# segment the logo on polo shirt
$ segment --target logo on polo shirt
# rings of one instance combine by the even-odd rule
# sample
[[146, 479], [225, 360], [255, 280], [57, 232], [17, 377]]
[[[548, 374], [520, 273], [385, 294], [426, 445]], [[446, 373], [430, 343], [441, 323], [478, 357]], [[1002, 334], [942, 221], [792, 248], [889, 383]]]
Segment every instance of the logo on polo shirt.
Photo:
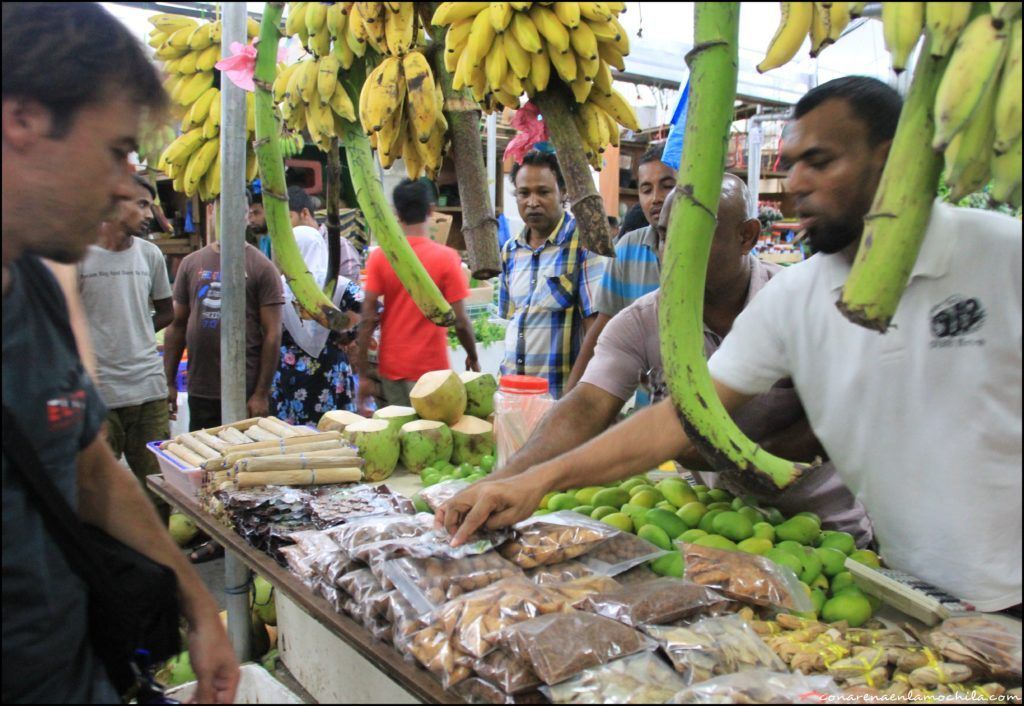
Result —
[[953, 295], [930, 310], [932, 338], [931, 348], [938, 348], [961, 346], [983, 346], [986, 340], [971, 335], [978, 333], [983, 326], [986, 318], [985, 308], [977, 298], [966, 298], [961, 295]]

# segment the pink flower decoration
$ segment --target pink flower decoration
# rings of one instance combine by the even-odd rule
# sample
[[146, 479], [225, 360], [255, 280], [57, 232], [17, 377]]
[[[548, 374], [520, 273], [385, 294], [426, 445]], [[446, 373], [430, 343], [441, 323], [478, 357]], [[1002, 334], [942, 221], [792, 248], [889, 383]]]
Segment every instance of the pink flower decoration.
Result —
[[517, 163], [521, 164], [524, 156], [538, 143], [547, 141], [549, 139], [547, 127], [540, 115], [539, 109], [532, 102], [528, 102], [514, 113], [510, 123], [517, 133], [509, 143], [503, 155], [503, 159], [513, 158]]
[[[255, 88], [254, 83], [254, 75], [256, 63], [257, 50], [255, 46], [257, 39], [254, 38], [253, 43], [248, 45], [244, 45], [238, 42], [233, 42], [230, 47], [232, 56], [223, 59], [215, 64], [215, 68], [221, 71], [238, 87], [248, 92], [253, 92]], [[284, 62], [284, 49], [279, 47], [278, 56], [278, 62]]]
[[296, 356], [290, 352], [284, 355], [284, 363], [288, 365], [294, 365], [296, 361]]

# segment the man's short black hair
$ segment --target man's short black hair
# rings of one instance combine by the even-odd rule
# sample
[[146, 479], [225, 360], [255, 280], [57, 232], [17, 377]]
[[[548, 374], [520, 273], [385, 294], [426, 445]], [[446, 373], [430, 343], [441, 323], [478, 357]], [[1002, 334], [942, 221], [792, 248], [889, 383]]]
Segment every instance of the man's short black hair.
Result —
[[247, 200], [249, 205], [251, 206], [255, 204], [263, 204], [262, 192], [254, 193], [251, 189], [247, 189]]
[[639, 158], [638, 166], [657, 161], [658, 162], [662, 161], [665, 146], [664, 141], [650, 146], [646, 152]]
[[880, 80], [864, 76], [848, 76], [829, 81], [812, 89], [799, 100], [795, 107], [793, 117], [799, 119], [827, 101], [835, 99], [845, 101], [857, 118], [867, 124], [869, 140], [873, 146], [893, 138], [895, 133], [902, 107], [902, 99], [897, 91]]
[[395, 210], [400, 220], [407, 225], [417, 225], [425, 222], [430, 211], [433, 201], [431, 190], [425, 182], [418, 180], [404, 179], [395, 187], [392, 198]]
[[151, 198], [155, 200], [157, 196], [156, 190], [146, 179], [136, 173], [133, 178], [136, 184], [145, 189], [149, 193]]
[[638, 202], [629, 208], [622, 221], [619, 233], [620, 236], [638, 229], [646, 227], [649, 225], [658, 225], [649, 223]]
[[515, 163], [512, 168], [510, 174], [510, 179], [513, 185], [515, 185], [517, 175], [522, 167], [527, 165], [532, 166], [545, 167], [549, 169], [554, 173], [559, 190], [564, 193], [565, 189], [565, 184], [556, 155], [550, 152], [544, 152], [537, 150], [531, 150], [524, 157], [521, 163]]
[[301, 214], [303, 209], [308, 210], [311, 215], [315, 212], [315, 207], [311, 196], [306, 192], [304, 188], [298, 185], [293, 185], [288, 187], [288, 201], [289, 211]]

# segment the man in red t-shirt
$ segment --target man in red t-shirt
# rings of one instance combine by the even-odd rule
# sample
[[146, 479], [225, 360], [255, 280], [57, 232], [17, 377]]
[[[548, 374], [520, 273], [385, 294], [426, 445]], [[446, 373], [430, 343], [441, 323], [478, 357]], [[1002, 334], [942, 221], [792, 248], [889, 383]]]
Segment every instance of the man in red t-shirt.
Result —
[[[376, 397], [379, 405], [409, 405], [409, 392], [423, 373], [450, 367], [447, 350], [447, 332], [444, 327], [435, 325], [424, 316], [405, 289], [382, 251], [378, 248], [369, 256], [356, 361], [359, 376], [358, 405], [362, 411], [371, 395]], [[479, 371], [474, 334], [463, 303], [469, 293], [458, 253], [452, 249], [434, 242], [427, 235], [427, 220], [433, 209], [431, 194], [426, 183], [404, 179], [394, 190], [393, 204], [403, 231], [416, 255], [453, 309], [456, 317], [455, 331], [467, 354], [467, 370]], [[371, 376], [367, 358], [367, 350], [378, 319], [378, 301], [383, 298], [383, 311], [380, 316], [379, 385]]]

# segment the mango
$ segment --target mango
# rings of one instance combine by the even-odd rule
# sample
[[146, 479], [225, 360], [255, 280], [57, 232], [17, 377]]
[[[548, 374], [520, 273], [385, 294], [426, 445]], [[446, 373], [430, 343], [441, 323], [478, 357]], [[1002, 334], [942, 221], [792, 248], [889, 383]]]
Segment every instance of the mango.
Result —
[[624, 532], [633, 532], [633, 523], [630, 517], [624, 513], [618, 512], [603, 516], [600, 521], [604, 522]]
[[658, 559], [651, 563], [651, 569], [660, 576], [675, 577], [682, 577], [684, 573], [684, 561], [682, 556], [677, 550]]
[[644, 517], [645, 522], [653, 524], [663, 530], [671, 539], [675, 539], [688, 529], [688, 527], [685, 522], [673, 513], [659, 508], [655, 508], [648, 511]]
[[852, 627], [857, 628], [872, 617], [872, 606], [866, 597], [858, 590], [850, 588], [831, 598], [824, 603], [821, 610], [822, 621], [829, 622], [845, 621]]
[[852, 552], [848, 557], [852, 560], [873, 568], [881, 568], [881, 561], [877, 554], [873, 551], [865, 549]]
[[609, 506], [599, 506], [594, 509], [590, 515], [591, 519], [599, 520], [608, 515], [618, 512], [618, 508]]
[[593, 504], [594, 497], [604, 489], [599, 486], [589, 486], [581, 489], [575, 492], [575, 497], [583, 504]]
[[712, 527], [714, 532], [727, 538], [735, 542], [739, 542], [747, 539], [753, 536], [753, 530], [752, 523], [745, 517], [734, 511], [726, 511], [715, 517], [712, 523]]
[[778, 526], [784, 522], [786, 518], [776, 507], [763, 508], [767, 513], [767, 521], [774, 526]]
[[580, 505], [572, 508], [574, 512], [580, 513], [589, 517], [595, 509], [593, 505]]
[[696, 494], [685, 481], [675, 478], [667, 478], [657, 483], [655, 487], [659, 490], [666, 500], [678, 508], [684, 507], [688, 503], [697, 501]]
[[753, 524], [754, 537], [766, 539], [774, 543], [775, 539], [775, 529], [773, 525], [763, 521]]
[[823, 608], [828, 599], [822, 590], [816, 588], [812, 588], [810, 595], [811, 600], [814, 606], [815, 613], [820, 615]]
[[811, 518], [803, 515], [797, 515], [784, 522], [776, 527], [776, 537], [781, 540], [794, 541], [804, 545], [813, 545], [815, 541], [820, 533], [820, 525]]
[[636, 505], [649, 509], [654, 507], [656, 503], [664, 499], [660, 495], [654, 488], [648, 490], [646, 489], [632, 495], [629, 502]]
[[678, 508], [667, 501], [663, 501], [656, 503], [655, 508], [662, 509], [673, 514], [677, 511]]
[[637, 536], [664, 550], [671, 550], [673, 547], [671, 539], [665, 531], [653, 523], [642, 526], [637, 532]]
[[801, 559], [802, 565], [802, 569], [798, 576], [803, 583], [810, 584], [822, 574], [822, 563], [813, 549], [806, 548]]
[[591, 499], [591, 503], [597, 507], [605, 506], [620, 507], [630, 501], [630, 497], [628, 491], [621, 488], [607, 488], [595, 493]]
[[814, 550], [822, 564], [822, 571], [827, 577], [832, 577], [844, 571], [846, 556], [842, 551], [831, 547], [820, 547]]
[[677, 541], [683, 543], [693, 543], [698, 539], [709, 534], [703, 530], [694, 528], [686, 531], [677, 538]]
[[581, 504], [571, 493], [559, 493], [548, 500], [547, 509], [554, 511], [567, 510], [572, 509]]
[[729, 493], [723, 489], [715, 488], [708, 491], [709, 495], [714, 502], [724, 502], [731, 503], [734, 497]]
[[633, 486], [629, 488], [629, 492], [631, 497], [635, 496], [638, 493], [647, 490], [655, 490], [654, 486], [648, 483], [640, 483]]
[[724, 511], [718, 510], [709, 510], [701, 519], [698, 525], [699, 528], [704, 530], [709, 533], [713, 533], [713, 522], [715, 517]]
[[631, 503], [624, 503], [620, 509], [620, 511], [630, 517], [631, 519], [646, 511], [648, 508]]
[[852, 586], [856, 586], [854, 578], [852, 573], [848, 571], [844, 571], [833, 576], [830, 582], [830, 591], [834, 596], [843, 590]]
[[740, 508], [737, 512], [748, 519], [752, 525], [763, 521], [764, 517], [759, 511], [752, 507], [748, 506], [745, 506]]
[[738, 551], [736, 544], [727, 538], [714, 534], [710, 534], [696, 540], [693, 544], [719, 549], [733, 551]]
[[798, 558], [802, 558], [804, 546], [791, 540], [786, 540], [776, 543], [776, 547], [792, 554]]
[[767, 539], [751, 537], [738, 543], [738, 548], [742, 551], [749, 553], [760, 555], [764, 555], [773, 548], [772, 543]]
[[764, 556], [768, 559], [781, 566], [784, 566], [792, 570], [795, 574], [799, 574], [803, 569], [803, 565], [800, 558], [791, 553], [777, 547], [766, 552]]
[[711, 510], [732, 511], [731, 503], [722, 501], [712, 502], [706, 506]]
[[689, 528], [696, 528], [701, 520], [708, 510], [706, 506], [699, 502], [690, 502], [680, 508], [676, 514]]

